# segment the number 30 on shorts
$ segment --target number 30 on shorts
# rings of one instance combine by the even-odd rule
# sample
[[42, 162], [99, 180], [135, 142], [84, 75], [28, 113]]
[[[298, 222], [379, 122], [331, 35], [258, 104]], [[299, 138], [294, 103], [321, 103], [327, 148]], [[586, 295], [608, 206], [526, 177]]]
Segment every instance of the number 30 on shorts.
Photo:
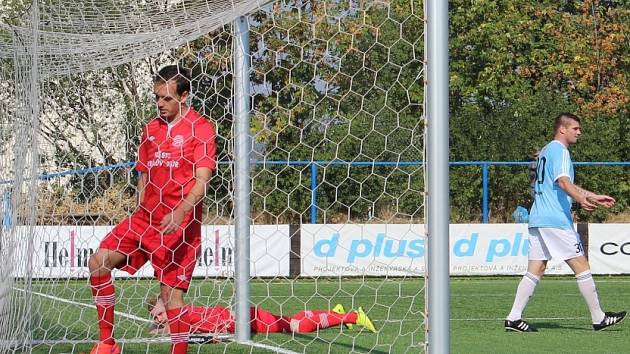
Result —
[[582, 253], [584, 252], [583, 247], [581, 243], [582, 242], [579, 242], [573, 245], [576, 247], [576, 254]]

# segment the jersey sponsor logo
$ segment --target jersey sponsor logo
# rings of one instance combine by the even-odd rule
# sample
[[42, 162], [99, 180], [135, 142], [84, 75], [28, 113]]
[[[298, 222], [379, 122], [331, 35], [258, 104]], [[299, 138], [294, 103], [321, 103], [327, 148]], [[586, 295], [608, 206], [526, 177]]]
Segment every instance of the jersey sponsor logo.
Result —
[[149, 168], [165, 166], [171, 168], [179, 168], [179, 161], [172, 160], [172, 154], [168, 152], [157, 151], [154, 155], [154, 159], [150, 160], [147, 164]]
[[183, 145], [184, 139], [182, 135], [176, 135], [173, 139], [173, 143], [172, 141], [173, 146], [177, 147], [181, 147]]
[[186, 275], [182, 274], [181, 274], [177, 276], [177, 279], [181, 281], [187, 281], [188, 279], [188, 277]]
[[147, 140], [151, 142], [153, 142], [155, 140], [155, 136], [151, 136], [153, 135], [149, 136], [148, 136]]

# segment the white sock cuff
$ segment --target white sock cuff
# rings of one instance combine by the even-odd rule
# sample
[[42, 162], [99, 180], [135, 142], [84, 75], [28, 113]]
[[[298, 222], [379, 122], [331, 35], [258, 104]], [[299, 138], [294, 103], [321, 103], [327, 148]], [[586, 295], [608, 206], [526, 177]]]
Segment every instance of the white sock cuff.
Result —
[[95, 304], [103, 306], [110, 306], [114, 305], [116, 300], [115, 295], [116, 294], [112, 294], [110, 295], [98, 296], [94, 296], [93, 298]]
[[577, 281], [580, 282], [587, 281], [591, 279], [592, 279], [592, 274], [589, 269], [585, 271], [575, 275]]
[[524, 276], [524, 279], [526, 279], [530, 281], [536, 286], [540, 279], [541, 278], [530, 272], [526, 272]]

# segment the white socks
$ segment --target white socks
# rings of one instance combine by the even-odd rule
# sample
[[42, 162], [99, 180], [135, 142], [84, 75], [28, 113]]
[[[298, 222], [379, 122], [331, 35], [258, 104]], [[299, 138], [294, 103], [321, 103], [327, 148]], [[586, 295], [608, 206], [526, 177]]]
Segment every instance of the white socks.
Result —
[[533, 294], [536, 287], [540, 279], [539, 277], [527, 271], [518, 286], [515, 297], [513, 306], [510, 313], [506, 319], [512, 321], [518, 320], [522, 318], [522, 313], [530, 298]]
[[[600, 306], [598, 295], [593, 277], [590, 270], [575, 275], [578, 287], [589, 309], [594, 324], [598, 324], [604, 319], [605, 315]], [[506, 320], [514, 321], [522, 318], [522, 313], [534, 291], [540, 279], [534, 274], [527, 272], [522, 279], [518, 286], [515, 297], [513, 306]]]
[[595, 283], [590, 270], [575, 275], [577, 282], [578, 287], [590, 311], [593, 323], [598, 324], [604, 319], [605, 315], [600, 306], [598, 298], [598, 294], [596, 288]]

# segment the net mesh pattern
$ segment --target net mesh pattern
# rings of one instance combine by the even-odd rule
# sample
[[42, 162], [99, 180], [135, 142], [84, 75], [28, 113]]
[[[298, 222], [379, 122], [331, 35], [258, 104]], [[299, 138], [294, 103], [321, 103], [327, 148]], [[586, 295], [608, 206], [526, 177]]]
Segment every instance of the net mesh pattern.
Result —
[[[328, 353], [380, 351], [402, 353], [425, 350], [424, 239], [421, 225], [424, 221], [424, 18], [422, 1], [121, 1], [13, 1], [0, 4], [0, 142], [3, 152], [0, 159], [3, 226], [0, 241], [0, 352], [87, 352], [99, 333], [88, 281], [87, 261], [111, 227], [135, 212], [137, 176], [134, 166], [143, 125], [156, 115], [152, 78], [163, 65], [177, 64], [191, 69], [193, 89], [188, 104], [216, 126], [217, 167], [204, 199], [202, 250], [186, 301], [197, 306], [232, 306], [234, 286], [234, 111], [234, 19], [246, 15], [250, 46], [250, 114], [252, 138], [251, 201], [252, 238], [251, 263], [251, 303], [278, 314], [289, 315], [305, 310], [328, 309], [341, 302], [349, 311], [362, 306], [380, 331], [374, 335], [359, 325], [352, 330], [338, 327], [305, 334], [256, 334], [249, 351], [279, 350], [307, 353], [317, 350]], [[130, 351], [152, 353], [168, 349], [168, 339], [148, 335], [150, 320], [144, 304], [159, 291], [149, 266], [134, 277], [116, 271], [116, 338]], [[228, 341], [213, 344], [227, 353], [239, 344]]]

